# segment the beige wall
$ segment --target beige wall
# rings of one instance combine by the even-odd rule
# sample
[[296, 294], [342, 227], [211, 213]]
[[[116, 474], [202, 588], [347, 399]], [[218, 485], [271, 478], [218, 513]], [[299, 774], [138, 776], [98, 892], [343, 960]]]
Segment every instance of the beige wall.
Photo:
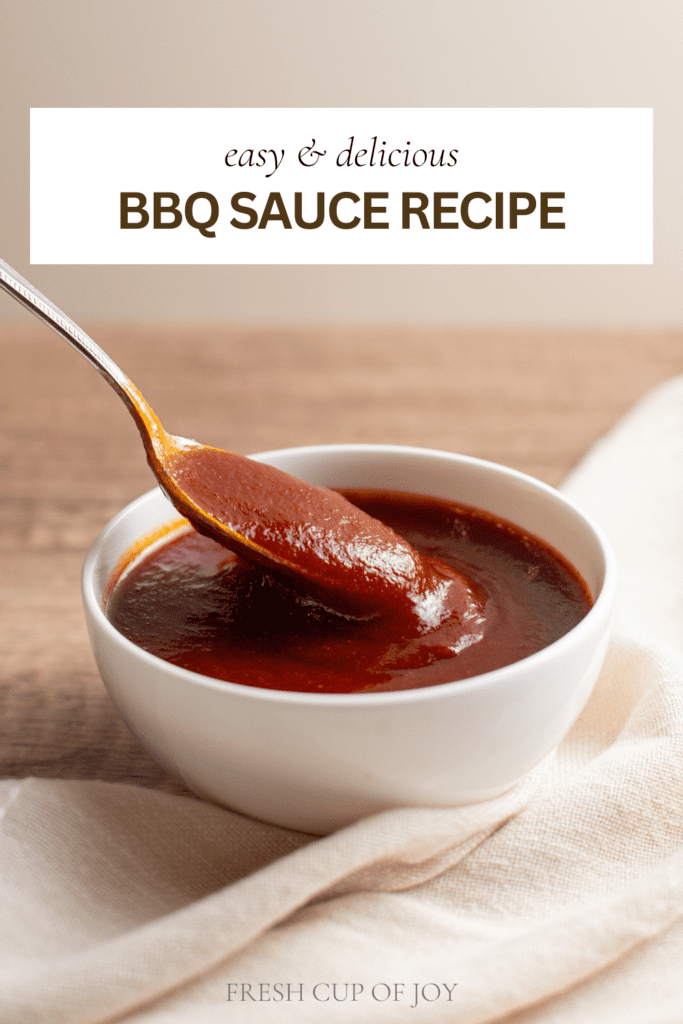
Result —
[[[79, 320], [219, 320], [235, 322], [358, 322], [469, 324], [573, 324], [675, 326], [683, 324], [681, 156], [683, 3], [674, 0], [336, 0], [74, 0], [2, 0], [0, 39], [0, 254]], [[653, 106], [655, 110], [655, 264], [648, 267], [32, 267], [28, 264], [28, 113], [30, 106]], [[0, 293], [0, 321], [26, 316]]]

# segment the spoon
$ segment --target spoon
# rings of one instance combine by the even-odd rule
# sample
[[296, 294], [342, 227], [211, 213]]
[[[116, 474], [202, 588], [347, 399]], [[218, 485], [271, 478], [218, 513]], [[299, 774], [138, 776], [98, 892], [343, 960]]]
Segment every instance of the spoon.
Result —
[[139, 429], [151, 469], [172, 505], [199, 531], [269, 572], [302, 581], [320, 603], [342, 614], [376, 614], [390, 607], [394, 613], [404, 609], [427, 627], [458, 611], [467, 618], [476, 602], [470, 586], [450, 569], [419, 553], [389, 528], [361, 511], [335, 491], [309, 484], [266, 464], [167, 433], [141, 393], [113, 361], [86, 333], [0, 258], [0, 286], [80, 352], [94, 366], [125, 402]]

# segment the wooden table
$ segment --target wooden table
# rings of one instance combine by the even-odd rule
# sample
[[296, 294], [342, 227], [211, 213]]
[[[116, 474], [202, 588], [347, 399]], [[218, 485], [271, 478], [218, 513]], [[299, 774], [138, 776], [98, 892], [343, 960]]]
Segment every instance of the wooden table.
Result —
[[[449, 449], [501, 461], [556, 485], [587, 448], [649, 387], [683, 370], [682, 332], [535, 332], [385, 329], [253, 330], [105, 326], [91, 332], [140, 387], [170, 431], [243, 453], [301, 444], [335, 442], [385, 442]], [[125, 781], [183, 792], [140, 748], [119, 719], [102, 686], [90, 652], [80, 604], [79, 573], [86, 550], [104, 523], [130, 500], [153, 485], [136, 429], [120, 401], [87, 363], [46, 328], [29, 322], [26, 327], [1, 329], [0, 444], [2, 490], [0, 497], [0, 777], [34, 776]]]

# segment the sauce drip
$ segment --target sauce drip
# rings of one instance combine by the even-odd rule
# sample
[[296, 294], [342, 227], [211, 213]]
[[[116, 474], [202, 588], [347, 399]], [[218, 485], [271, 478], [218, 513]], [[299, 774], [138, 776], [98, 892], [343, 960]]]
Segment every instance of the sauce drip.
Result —
[[[445, 500], [385, 491], [343, 491], [345, 498], [406, 542], [432, 574], [430, 582], [457, 580], [457, 587], [446, 587], [447, 599], [436, 599], [436, 615], [417, 615], [415, 602], [384, 603], [381, 614], [362, 617], [334, 612], [313, 593], [278, 574], [268, 574], [193, 530], [180, 531], [133, 565], [113, 587], [105, 612], [115, 627], [133, 642], [165, 660], [207, 676], [258, 687], [305, 692], [351, 693], [416, 688], [463, 679], [509, 664], [538, 651], [568, 632], [587, 612], [592, 604], [586, 585], [573, 567], [554, 549], [510, 523], [477, 510]], [[430, 589], [411, 576], [423, 597]], [[363, 572], [357, 577], [358, 587], [366, 586]]]

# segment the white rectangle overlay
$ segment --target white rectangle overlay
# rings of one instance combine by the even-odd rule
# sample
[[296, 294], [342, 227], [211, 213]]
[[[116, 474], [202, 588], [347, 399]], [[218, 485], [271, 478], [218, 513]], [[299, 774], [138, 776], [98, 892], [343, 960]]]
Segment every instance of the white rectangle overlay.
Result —
[[651, 264], [653, 257], [653, 125], [651, 109], [603, 108], [378, 108], [40, 108], [31, 110], [31, 264]]

